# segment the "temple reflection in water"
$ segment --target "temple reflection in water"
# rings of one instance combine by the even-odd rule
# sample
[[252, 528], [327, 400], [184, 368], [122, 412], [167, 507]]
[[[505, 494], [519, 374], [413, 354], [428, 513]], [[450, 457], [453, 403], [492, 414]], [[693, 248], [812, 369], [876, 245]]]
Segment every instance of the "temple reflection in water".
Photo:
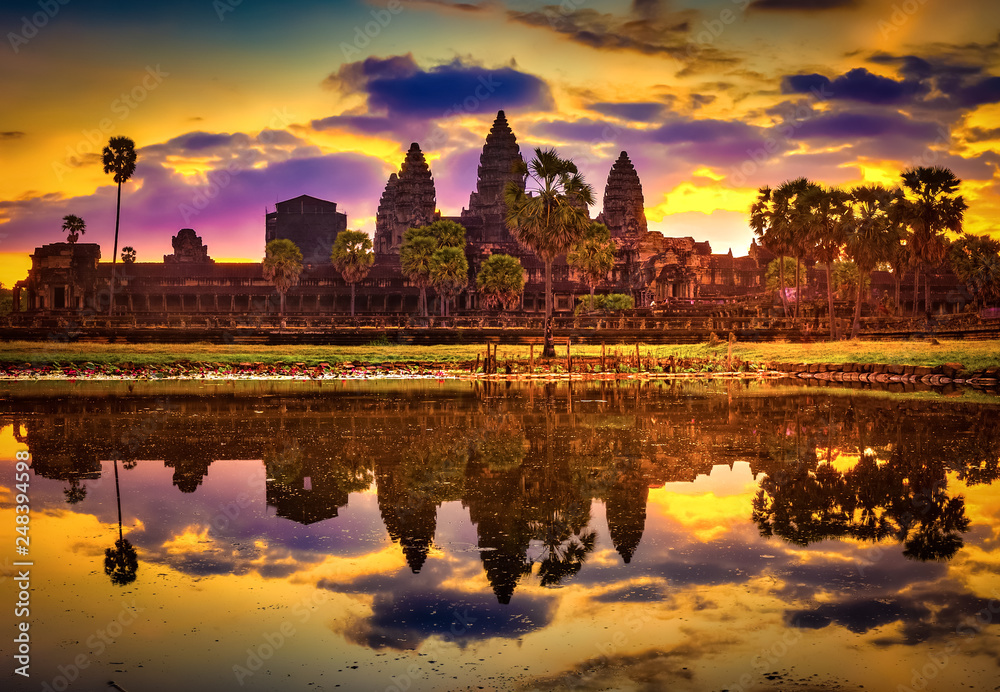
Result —
[[1000, 446], [996, 406], [939, 405], [904, 399], [887, 408], [879, 399], [801, 391], [777, 398], [737, 382], [715, 385], [605, 382], [568, 385], [482, 383], [423, 387], [416, 396], [386, 385], [375, 396], [340, 384], [294, 390], [266, 384], [248, 388], [220, 385], [210, 397], [176, 394], [117, 396], [114, 391], [54, 400], [42, 395], [4, 401], [3, 421], [29, 449], [35, 474], [64, 482], [65, 501], [73, 505], [86, 499], [88, 483], [99, 482], [108, 460], [119, 460], [124, 479], [136, 464], [163, 463], [179, 493], [195, 495], [220, 459], [263, 463], [265, 500], [271, 514], [306, 526], [336, 519], [354, 493], [374, 491], [384, 528], [416, 575], [432, 560], [440, 506], [460, 501], [475, 528], [482, 568], [499, 604], [509, 604], [520, 582], [529, 577], [544, 586], [557, 586], [576, 575], [597, 546], [591, 513], [595, 500], [603, 506], [607, 532], [621, 562], [627, 564], [642, 550], [649, 491], [671, 483], [692, 482], [721, 465], [746, 464], [759, 483], [751, 517], [761, 534], [804, 546], [830, 538], [899, 543], [905, 557], [917, 560], [948, 560], [960, 550], [970, 526], [962, 496], [949, 490], [949, 476], [969, 485], [992, 483], [997, 478]]

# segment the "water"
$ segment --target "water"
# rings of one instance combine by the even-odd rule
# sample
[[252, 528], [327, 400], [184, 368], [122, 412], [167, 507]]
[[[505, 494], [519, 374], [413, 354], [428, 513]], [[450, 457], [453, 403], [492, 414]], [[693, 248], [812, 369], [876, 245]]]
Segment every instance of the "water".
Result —
[[[496, 690], [527, 689], [706, 690], [994, 690], [1000, 673], [1000, 483], [1000, 405], [927, 395], [906, 397], [733, 382], [525, 384], [459, 382], [237, 383], [153, 383], [12, 384], [0, 402], [0, 458], [2, 462], [3, 664], [14, 689], [128, 690]], [[29, 451], [30, 554], [15, 556], [15, 454]], [[30, 560], [30, 614], [15, 614], [14, 561]], [[16, 675], [13, 642], [21, 622], [29, 623], [30, 680]]]

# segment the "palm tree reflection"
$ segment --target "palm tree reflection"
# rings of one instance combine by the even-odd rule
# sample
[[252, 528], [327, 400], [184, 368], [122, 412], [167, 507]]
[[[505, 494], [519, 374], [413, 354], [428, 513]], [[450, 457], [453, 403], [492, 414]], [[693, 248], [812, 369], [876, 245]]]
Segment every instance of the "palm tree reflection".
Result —
[[112, 549], [108, 547], [105, 551], [104, 572], [110, 577], [112, 584], [122, 586], [132, 583], [137, 578], [138, 561], [136, 551], [129, 541], [123, 538], [120, 491], [117, 463], [117, 457], [114, 464], [119, 533], [119, 538]]

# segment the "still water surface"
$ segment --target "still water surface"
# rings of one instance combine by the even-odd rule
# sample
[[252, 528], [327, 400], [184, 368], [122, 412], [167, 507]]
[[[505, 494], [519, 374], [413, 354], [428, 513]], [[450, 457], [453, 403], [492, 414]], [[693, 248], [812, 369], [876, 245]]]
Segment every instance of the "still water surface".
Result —
[[[3, 576], [14, 575], [15, 452], [30, 452], [31, 616], [14, 618], [15, 590], [3, 579], [4, 676], [19, 690], [107, 690], [109, 679], [128, 692], [223, 690], [471, 690], [556, 689], [675, 690], [1000, 690], [1000, 482], [1000, 405], [728, 382], [524, 384], [456, 382], [16, 384], [0, 400], [0, 436]], [[31, 623], [30, 680], [15, 675], [11, 636], [22, 619]]]

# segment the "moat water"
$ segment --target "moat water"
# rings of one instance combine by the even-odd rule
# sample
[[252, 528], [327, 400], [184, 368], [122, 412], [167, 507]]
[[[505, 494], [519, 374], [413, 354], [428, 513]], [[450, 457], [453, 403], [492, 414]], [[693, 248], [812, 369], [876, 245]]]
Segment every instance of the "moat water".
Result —
[[[1000, 405], [927, 394], [908, 396], [744, 382], [590, 382], [572, 383], [381, 382], [11, 383], [0, 396], [2, 639], [4, 689], [31, 690], [162, 690], [551, 690], [995, 690], [1000, 681]], [[21, 623], [29, 627], [28, 679], [16, 672]], [[21, 587], [12, 585], [25, 569], [30, 573], [28, 614], [16, 608]], [[21, 494], [31, 503], [29, 527], [15, 519]], [[24, 483], [16, 477], [18, 453], [28, 466]], [[16, 554], [18, 536], [31, 539], [26, 555]]]

